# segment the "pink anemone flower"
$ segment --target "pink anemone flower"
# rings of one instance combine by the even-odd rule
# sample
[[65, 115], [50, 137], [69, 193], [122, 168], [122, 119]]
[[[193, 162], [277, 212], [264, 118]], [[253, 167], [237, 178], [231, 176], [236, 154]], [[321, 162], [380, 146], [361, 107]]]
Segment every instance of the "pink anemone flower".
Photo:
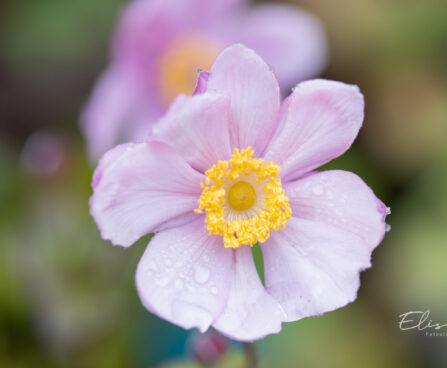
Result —
[[121, 142], [140, 141], [147, 136], [152, 126], [165, 112], [168, 106], [179, 93], [193, 94], [198, 70], [208, 70], [218, 53], [231, 44], [241, 42], [257, 51], [273, 68], [283, 88], [290, 88], [299, 81], [318, 75], [326, 65], [326, 39], [323, 29], [318, 20], [309, 14], [292, 6], [265, 4], [249, 7], [246, 0], [138, 0], [130, 3], [123, 14], [114, 38], [110, 65], [100, 78], [82, 116], [82, 129], [86, 137], [91, 160], [95, 160], [108, 149]]
[[[137, 290], [145, 308], [163, 318], [186, 329], [197, 327], [202, 332], [211, 326], [228, 337], [243, 341], [251, 341], [280, 331], [282, 323], [320, 314], [343, 306], [355, 299], [360, 284], [359, 273], [370, 266], [371, 253], [384, 237], [387, 208], [357, 175], [344, 171], [313, 171], [319, 166], [344, 153], [351, 145], [361, 127], [364, 115], [364, 99], [357, 86], [326, 80], [313, 80], [300, 83], [281, 104], [278, 82], [268, 65], [252, 50], [239, 44], [227, 48], [219, 55], [208, 73], [202, 72], [197, 94], [191, 96], [179, 95], [145, 142], [121, 144], [102, 157], [93, 177], [94, 194], [89, 205], [103, 238], [127, 248], [144, 234], [155, 233], [139, 263], [136, 274]], [[256, 270], [251, 247], [259, 242], [263, 251], [265, 281], [263, 285]]]

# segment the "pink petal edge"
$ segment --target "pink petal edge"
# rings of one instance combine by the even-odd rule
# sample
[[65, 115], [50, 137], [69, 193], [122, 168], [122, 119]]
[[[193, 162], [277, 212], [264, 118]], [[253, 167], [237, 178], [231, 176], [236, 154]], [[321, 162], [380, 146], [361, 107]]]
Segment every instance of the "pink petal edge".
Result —
[[226, 48], [216, 59], [211, 69], [207, 84], [207, 91], [229, 96], [231, 105], [230, 114], [230, 136], [233, 147], [244, 149], [250, 146], [254, 149], [256, 156], [260, 157], [276, 128], [280, 103], [279, 88], [276, 78], [265, 62], [252, 50], [240, 44], [236, 44]]
[[136, 275], [136, 284], [139, 295], [145, 307], [160, 317], [186, 329], [197, 327], [201, 332], [205, 332], [224, 310], [228, 295], [233, 267], [231, 250], [223, 247], [221, 237], [217, 236], [210, 236], [204, 226], [204, 217], [199, 215], [197, 219], [186, 225], [156, 234], [146, 249], [138, 265]]
[[291, 95], [282, 103], [278, 128], [264, 154], [265, 160], [272, 160], [281, 167], [280, 175], [284, 182], [291, 181], [343, 154], [351, 145], [356, 137], [363, 122], [364, 114], [364, 99], [357, 86], [350, 85], [339, 82], [324, 80], [312, 80], [298, 84]]
[[197, 207], [197, 201], [201, 192], [200, 182], [204, 181], [204, 176], [191, 168], [173, 149], [161, 142], [151, 142], [149, 143], [129, 143], [120, 145], [106, 153], [101, 160], [94, 174], [92, 183], [94, 192], [90, 200], [91, 213], [99, 228], [103, 239], [110, 240], [113, 244], [127, 247], [134, 243], [137, 239], [153, 231], [167, 221], [191, 212]]
[[226, 307], [223, 312], [213, 325], [214, 328], [223, 334], [233, 339], [240, 341], [253, 341], [264, 337], [270, 334], [280, 333], [281, 328], [281, 323], [285, 317], [285, 315], [281, 307], [265, 290], [259, 278], [253, 259], [251, 247], [245, 246], [232, 250], [235, 270], [232, 276], [230, 291]]

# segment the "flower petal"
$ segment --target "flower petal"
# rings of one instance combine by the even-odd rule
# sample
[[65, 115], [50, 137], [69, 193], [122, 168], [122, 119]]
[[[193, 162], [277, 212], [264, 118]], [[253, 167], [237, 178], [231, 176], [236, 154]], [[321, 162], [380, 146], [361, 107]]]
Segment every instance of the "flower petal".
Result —
[[251, 341], [262, 338], [269, 334], [278, 333], [281, 329], [281, 323], [285, 316], [280, 306], [265, 290], [260, 280], [255, 267], [250, 246], [243, 245], [242, 247], [233, 250], [234, 256], [235, 269], [232, 278], [230, 291], [226, 308], [222, 314], [212, 326], [223, 334], [233, 339], [243, 341]]
[[196, 327], [203, 333], [220, 314], [225, 306], [230, 285], [231, 276], [233, 272], [232, 253], [230, 249], [224, 248], [221, 237], [213, 235], [209, 235], [204, 226], [204, 216], [200, 217], [188, 224], [181, 227], [161, 232], [154, 236], [139, 262], [136, 274], [136, 283], [139, 295], [145, 307], [162, 318], [187, 329]]
[[240, 15], [240, 25], [235, 27], [234, 31], [238, 41], [255, 50], [273, 69], [282, 87], [290, 88], [299, 81], [316, 76], [322, 71], [326, 64], [327, 56], [326, 36], [321, 23], [310, 14], [294, 6], [271, 4], [261, 4]]
[[102, 238], [110, 240], [117, 245], [128, 247], [140, 237], [149, 233], [165, 222], [193, 211], [197, 206], [197, 201], [201, 191], [200, 182], [204, 180], [204, 176], [193, 169], [171, 148], [162, 142], [139, 143], [130, 143], [121, 145], [105, 154], [94, 174], [93, 183], [94, 192], [90, 201], [91, 212], [100, 229]]
[[[166, 84], [160, 79], [161, 65], [163, 61], [163, 55], [184, 38], [207, 35], [211, 25], [215, 23], [217, 17], [227, 13], [244, 0], [178, 0], [174, 1], [158, 0], [140, 0], [131, 2], [125, 8], [118, 25], [113, 44], [113, 65], [124, 65], [128, 74], [132, 75], [140, 89], [144, 90], [145, 104], [155, 110], [163, 110], [167, 107], [165, 97], [160, 89]], [[150, 123], [157, 121], [151, 118]]]
[[293, 217], [287, 224], [286, 228], [272, 233], [270, 238], [262, 247], [264, 258], [266, 291], [275, 298], [282, 306], [287, 316], [286, 321], [293, 321], [305, 317], [317, 315], [339, 308], [355, 300], [360, 283], [359, 272], [370, 266], [370, 259], [371, 249], [358, 236], [329, 224]]
[[286, 181], [290, 181], [344, 153], [351, 145], [358, 133], [363, 121], [364, 113], [364, 98], [357, 87], [339, 82], [323, 80], [313, 80], [300, 83], [283, 103], [281, 110], [279, 127], [265, 153], [264, 158], [275, 162], [281, 167], [280, 176]]
[[[150, 125], [142, 122], [143, 109], [139, 102], [141, 98], [139, 89], [134, 84], [132, 80], [122, 68], [112, 67], [102, 74], [84, 111], [81, 120], [81, 126], [87, 140], [90, 158], [95, 162], [106, 151], [124, 140], [132, 140], [138, 136], [133, 132], [145, 130], [146, 134], [150, 131]], [[152, 114], [144, 109], [144, 114], [148, 119]], [[141, 135], [140, 141], [144, 140], [145, 136]]]
[[372, 251], [382, 240], [385, 233], [385, 218], [387, 210], [384, 204], [376, 197], [371, 189], [356, 175], [350, 172], [335, 171], [314, 172], [298, 180], [284, 185], [285, 194], [289, 197], [292, 212], [295, 217], [331, 224], [346, 231], [351, 232], [359, 236]]
[[160, 56], [173, 40], [186, 34], [196, 34], [213, 26], [218, 18], [223, 16], [232, 11], [237, 7], [246, 2], [246, 0], [178, 0], [174, 1], [158, 0], [140, 0], [131, 2], [126, 6], [122, 16], [115, 36], [113, 54], [115, 60], [121, 63], [130, 63], [141, 68], [141, 73], [145, 71], [148, 78], [150, 78], [149, 71], [156, 71]]
[[163, 141], [177, 150], [186, 160], [191, 166], [203, 172], [207, 170], [219, 160], [226, 160], [230, 158], [232, 154], [230, 144], [228, 127], [229, 111], [229, 100], [227, 96], [205, 93], [190, 97], [180, 95], [174, 102], [165, 116], [154, 126], [153, 130], [152, 139]]
[[232, 146], [244, 149], [250, 146], [254, 149], [256, 156], [260, 156], [265, 148], [277, 126], [277, 116], [279, 109], [279, 88], [275, 76], [264, 61], [252, 50], [240, 45], [234, 45], [227, 48], [219, 55], [211, 68], [207, 86], [209, 92], [216, 92], [229, 96], [231, 100], [230, 123], [230, 136], [232, 140]]

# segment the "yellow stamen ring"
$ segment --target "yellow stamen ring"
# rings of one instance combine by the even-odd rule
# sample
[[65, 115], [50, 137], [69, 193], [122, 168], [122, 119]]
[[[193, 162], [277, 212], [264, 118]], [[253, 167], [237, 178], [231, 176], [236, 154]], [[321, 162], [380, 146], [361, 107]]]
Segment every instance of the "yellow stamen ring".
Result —
[[281, 184], [281, 179], [277, 177], [279, 166], [273, 162], [266, 162], [262, 159], [252, 157], [255, 152], [249, 147], [241, 151], [235, 147], [232, 157], [229, 161], [220, 161], [205, 172], [206, 177], [205, 183], [201, 183], [203, 191], [199, 199], [199, 208], [194, 212], [206, 214], [206, 227], [210, 234], [215, 234], [223, 236], [224, 247], [237, 248], [244, 244], [252, 246], [258, 242], [263, 243], [269, 238], [271, 229], [277, 231], [280, 227], [285, 228], [287, 220], [291, 218], [292, 213], [288, 198], [285, 194]]

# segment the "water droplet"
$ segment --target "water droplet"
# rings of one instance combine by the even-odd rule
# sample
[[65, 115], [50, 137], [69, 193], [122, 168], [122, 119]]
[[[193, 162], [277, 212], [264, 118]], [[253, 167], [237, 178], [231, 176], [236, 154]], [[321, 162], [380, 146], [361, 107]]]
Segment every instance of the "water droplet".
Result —
[[390, 215], [391, 213], [391, 208], [390, 207], [386, 207], [386, 215]]
[[183, 285], [183, 281], [181, 279], [177, 279], [175, 282], [175, 288], [180, 291], [181, 289], [182, 291]]
[[316, 195], [322, 195], [324, 191], [324, 187], [323, 186], [319, 184], [320, 185], [316, 185], [313, 189], [313, 193]]
[[161, 287], [165, 287], [164, 286], [168, 285], [169, 281], [170, 281], [168, 277], [165, 277], [158, 279], [156, 282], [157, 285]]
[[194, 275], [195, 281], [202, 284], [208, 281], [210, 274], [210, 270], [200, 265], [196, 265], [194, 271]]
[[210, 290], [213, 295], [217, 295], [218, 293], [218, 288], [216, 287], [211, 287]]
[[387, 224], [385, 226], [385, 231], [388, 232], [391, 230], [391, 225]]

